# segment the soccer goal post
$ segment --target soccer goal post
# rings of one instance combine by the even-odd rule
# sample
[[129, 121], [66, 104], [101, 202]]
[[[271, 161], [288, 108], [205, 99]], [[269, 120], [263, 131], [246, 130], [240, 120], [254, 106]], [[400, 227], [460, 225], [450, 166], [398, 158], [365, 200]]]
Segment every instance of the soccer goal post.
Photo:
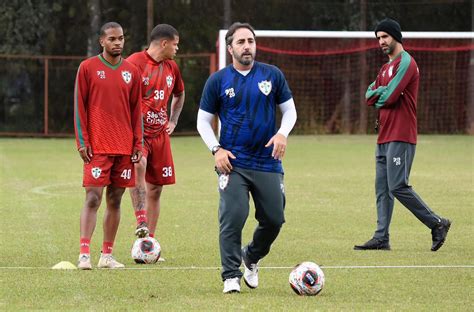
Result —
[[[292, 31], [256, 30], [257, 46], [256, 60], [278, 66], [286, 76], [294, 97], [298, 112], [297, 133], [372, 133], [375, 111], [365, 106], [365, 92], [369, 84], [375, 79], [379, 69], [388, 60], [379, 47], [373, 31]], [[418, 99], [418, 128], [421, 133], [474, 133], [473, 87], [474, 79], [474, 32], [403, 32], [403, 46], [415, 59], [420, 70], [420, 87]], [[219, 69], [223, 68], [231, 61], [225, 42], [226, 30], [220, 30], [218, 43], [219, 55]]]

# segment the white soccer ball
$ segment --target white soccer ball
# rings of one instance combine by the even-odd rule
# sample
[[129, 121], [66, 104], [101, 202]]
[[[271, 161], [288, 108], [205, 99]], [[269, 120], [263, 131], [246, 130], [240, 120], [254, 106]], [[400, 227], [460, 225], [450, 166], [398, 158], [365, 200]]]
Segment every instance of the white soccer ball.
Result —
[[136, 263], [147, 264], [152, 264], [157, 262], [160, 257], [161, 251], [161, 247], [158, 241], [151, 237], [146, 237], [142, 238], [138, 238], [134, 243], [131, 250], [131, 256]]
[[289, 282], [292, 289], [299, 295], [305, 296], [310, 296], [317, 295], [323, 289], [325, 281], [324, 273], [320, 267], [316, 264], [312, 262], [303, 262], [303, 263], [296, 265], [291, 272], [289, 276]]

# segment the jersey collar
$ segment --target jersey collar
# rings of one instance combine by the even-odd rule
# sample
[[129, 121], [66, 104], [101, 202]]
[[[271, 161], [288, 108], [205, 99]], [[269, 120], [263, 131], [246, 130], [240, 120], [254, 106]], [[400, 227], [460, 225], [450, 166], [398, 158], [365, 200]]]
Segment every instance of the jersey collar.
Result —
[[104, 65], [105, 65], [114, 70], [118, 68], [122, 63], [123, 58], [121, 57], [119, 62], [117, 64], [113, 65], [106, 60], [102, 55], [103, 54], [99, 54], [98, 57]]

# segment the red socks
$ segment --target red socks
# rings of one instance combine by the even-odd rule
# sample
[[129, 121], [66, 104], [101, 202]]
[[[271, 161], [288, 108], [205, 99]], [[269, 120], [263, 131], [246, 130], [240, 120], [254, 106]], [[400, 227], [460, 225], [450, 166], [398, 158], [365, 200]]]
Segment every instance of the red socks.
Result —
[[[90, 239], [82, 238], [80, 238], [80, 254], [90, 254]], [[111, 254], [113, 250], [113, 247], [114, 243], [112, 242], [103, 242], [102, 249], [102, 253], [105, 254]]]
[[90, 239], [82, 238], [80, 238], [80, 254], [90, 254]]
[[143, 222], [147, 222], [147, 217], [146, 210], [141, 210], [139, 211], [135, 211], [136, 221], [137, 219], [137, 225], [138, 225]]
[[112, 254], [113, 246], [114, 243], [112, 242], [103, 242], [102, 249], [102, 254]]

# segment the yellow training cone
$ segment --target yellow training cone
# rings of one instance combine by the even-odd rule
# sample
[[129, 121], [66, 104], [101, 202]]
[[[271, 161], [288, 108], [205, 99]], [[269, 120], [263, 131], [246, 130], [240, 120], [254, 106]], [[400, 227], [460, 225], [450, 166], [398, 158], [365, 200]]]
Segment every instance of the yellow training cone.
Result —
[[56, 269], [73, 270], [78, 268], [73, 264], [71, 262], [65, 261], [61, 261], [52, 267], [52, 269]]

